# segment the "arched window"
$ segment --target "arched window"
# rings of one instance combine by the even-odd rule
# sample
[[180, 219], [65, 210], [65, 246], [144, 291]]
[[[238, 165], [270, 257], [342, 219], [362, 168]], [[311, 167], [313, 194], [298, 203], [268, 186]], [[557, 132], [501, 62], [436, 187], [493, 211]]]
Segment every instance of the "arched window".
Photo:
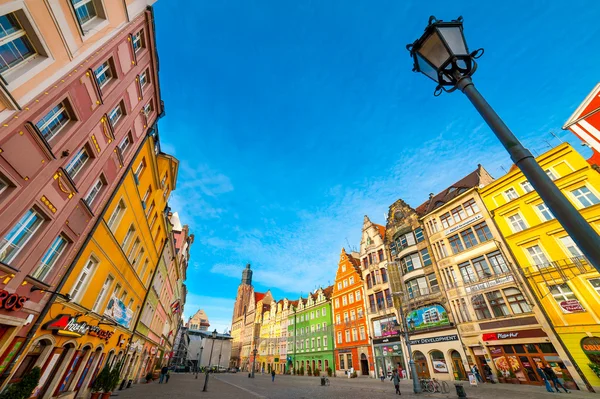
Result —
[[444, 355], [441, 351], [437, 350], [435, 350], [430, 352], [430, 356], [434, 371], [434, 372], [439, 373], [448, 373], [448, 369]]

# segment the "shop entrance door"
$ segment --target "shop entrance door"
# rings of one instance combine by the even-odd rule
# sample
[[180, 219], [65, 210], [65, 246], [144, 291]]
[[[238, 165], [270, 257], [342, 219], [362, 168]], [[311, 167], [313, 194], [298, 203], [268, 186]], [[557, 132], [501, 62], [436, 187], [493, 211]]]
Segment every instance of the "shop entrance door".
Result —
[[361, 371], [362, 375], [369, 375], [369, 366], [367, 358], [365, 354], [361, 354], [360, 362], [361, 366]]
[[420, 379], [429, 379], [430, 377], [430, 373], [428, 367], [427, 360], [423, 354], [419, 351], [415, 351], [413, 355], [417, 371], [417, 374]]
[[465, 371], [461, 356], [460, 355], [457, 351], [453, 350], [451, 354], [452, 363], [454, 374], [455, 379], [458, 380], [467, 380], [467, 375]]

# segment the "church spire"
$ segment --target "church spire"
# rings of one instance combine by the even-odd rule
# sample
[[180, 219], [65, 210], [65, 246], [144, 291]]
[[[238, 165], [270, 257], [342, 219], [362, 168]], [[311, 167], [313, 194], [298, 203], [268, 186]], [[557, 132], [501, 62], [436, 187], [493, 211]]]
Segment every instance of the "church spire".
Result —
[[250, 267], [252, 266], [249, 264], [247, 264], [246, 267], [242, 273], [242, 278], [241, 283], [244, 284], [248, 285], [252, 285], [252, 275], [253, 273]]

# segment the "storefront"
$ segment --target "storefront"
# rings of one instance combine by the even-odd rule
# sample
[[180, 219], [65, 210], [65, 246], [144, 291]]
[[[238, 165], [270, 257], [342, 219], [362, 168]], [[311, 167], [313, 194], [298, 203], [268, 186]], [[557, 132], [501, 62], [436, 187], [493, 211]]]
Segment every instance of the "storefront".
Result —
[[[530, 329], [505, 332], [483, 334], [482, 338], [486, 345], [486, 350], [501, 381], [510, 382], [510, 378], [517, 378], [521, 384], [545, 385], [537, 370], [540, 367], [547, 365], [553, 368], [557, 376], [568, 383], [574, 381], [566, 366], [569, 362], [562, 359], [546, 334], [542, 329]], [[476, 356], [478, 366], [481, 370], [483, 365], [481, 355]], [[570, 389], [578, 389], [573, 384]]]
[[47, 316], [31, 345], [11, 378], [11, 382], [16, 382], [36, 366], [41, 368], [41, 375], [38, 385], [33, 391], [32, 398], [52, 398], [66, 395], [74, 397], [87, 395], [93, 381], [100, 369], [106, 365], [114, 368], [123, 358], [124, 350], [129, 336], [119, 328], [107, 327], [99, 324], [100, 320], [75, 313], [62, 313], [53, 317]]
[[410, 343], [413, 351], [413, 355], [419, 378], [435, 378], [441, 380], [468, 380], [467, 371], [466, 357], [456, 330], [446, 330], [442, 336], [438, 333], [419, 334], [419, 338], [415, 338], [411, 337]]
[[375, 369], [376, 375], [379, 379], [382, 374], [387, 377], [391, 375], [392, 370], [397, 369], [399, 364], [403, 370], [407, 370], [406, 364], [404, 358], [400, 337], [396, 335], [397, 336], [391, 336], [384, 338], [374, 339], [373, 344], [375, 360]]

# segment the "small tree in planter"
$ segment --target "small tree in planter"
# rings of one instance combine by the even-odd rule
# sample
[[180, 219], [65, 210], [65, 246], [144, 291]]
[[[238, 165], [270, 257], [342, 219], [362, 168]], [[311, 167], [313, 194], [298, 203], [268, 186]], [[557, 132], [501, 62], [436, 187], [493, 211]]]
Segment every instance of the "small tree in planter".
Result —
[[318, 377], [320, 376], [320, 370], [317, 368], [316, 368], [313, 374]]
[[332, 377], [333, 371], [330, 366], [326, 369], [328, 377]]
[[358, 376], [356, 371], [353, 371], [351, 375], [351, 378], [357, 378], [357, 376]]
[[91, 389], [92, 394], [90, 399], [96, 399], [99, 397], [104, 385], [104, 381], [107, 379], [110, 374], [110, 372], [107, 367], [104, 367], [101, 371], [96, 377], [92, 384]]
[[0, 395], [0, 399], [25, 399], [29, 398], [39, 382], [41, 371], [39, 367], [35, 367], [22, 377], [22, 379], [17, 383], [8, 386], [6, 390]]
[[497, 377], [499, 382], [501, 383], [505, 383], [506, 381], [504, 374], [499, 370], [497, 372]]
[[112, 394], [112, 391], [116, 388], [119, 383], [120, 379], [120, 367], [115, 367], [110, 371], [109, 371], [107, 376], [103, 382], [103, 388], [102, 399], [109, 399]]
[[307, 374], [308, 376], [312, 376], [312, 370], [310, 366], [307, 366]]
[[299, 370], [299, 373], [298, 374], [302, 376], [304, 375], [304, 368], [302, 365]]
[[509, 371], [509, 375], [511, 383], [516, 384], [520, 384], [520, 382], [518, 378], [516, 376], [512, 369]]

